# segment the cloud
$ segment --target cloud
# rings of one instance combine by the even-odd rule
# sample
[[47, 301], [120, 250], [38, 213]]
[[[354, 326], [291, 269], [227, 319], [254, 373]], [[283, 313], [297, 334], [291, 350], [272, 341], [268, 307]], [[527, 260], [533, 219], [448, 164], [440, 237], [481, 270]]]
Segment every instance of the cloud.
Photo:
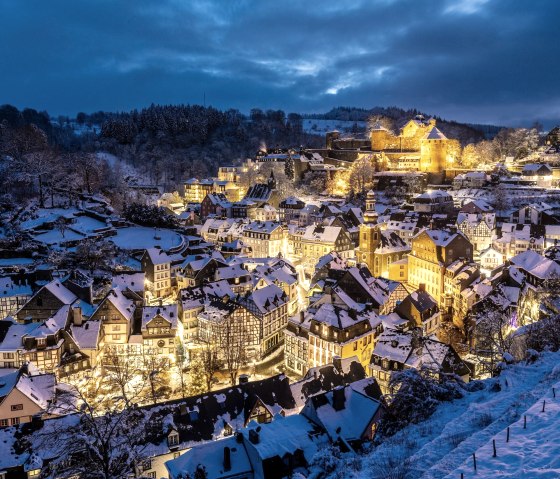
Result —
[[555, 53], [560, 3], [551, 1], [513, 2], [506, 0], [440, 0], [326, 1], [313, 5], [295, 0], [231, 0], [146, 0], [139, 2], [92, 1], [88, 2], [0, 0], [0, 86], [3, 102], [74, 115], [77, 111], [125, 110], [155, 103], [200, 103], [206, 95], [207, 102], [222, 108], [281, 108], [287, 111], [325, 111], [336, 105], [374, 106], [393, 105], [418, 108], [450, 118], [476, 122], [526, 123], [539, 118], [558, 118], [560, 95], [557, 86], [560, 70]]

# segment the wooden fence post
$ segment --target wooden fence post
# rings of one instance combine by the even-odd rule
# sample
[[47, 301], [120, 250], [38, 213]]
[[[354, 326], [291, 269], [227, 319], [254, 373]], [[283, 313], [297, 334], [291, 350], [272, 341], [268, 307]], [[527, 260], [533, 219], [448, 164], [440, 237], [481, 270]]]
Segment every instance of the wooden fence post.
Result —
[[496, 446], [496, 442], [494, 438], [493, 440], [493, 457], [497, 457]]
[[545, 406], [546, 402], [547, 401], [543, 400], [542, 412], [545, 412]]
[[510, 434], [510, 428], [508, 425], [507, 429], [507, 433], [506, 442], [508, 442], [509, 444]]
[[524, 422], [523, 429], [526, 429], [527, 422], [527, 418], [525, 414], [524, 417]]
[[475, 472], [477, 470], [476, 459], [476, 455], [473, 451], [472, 457], [473, 455], [473, 462]]

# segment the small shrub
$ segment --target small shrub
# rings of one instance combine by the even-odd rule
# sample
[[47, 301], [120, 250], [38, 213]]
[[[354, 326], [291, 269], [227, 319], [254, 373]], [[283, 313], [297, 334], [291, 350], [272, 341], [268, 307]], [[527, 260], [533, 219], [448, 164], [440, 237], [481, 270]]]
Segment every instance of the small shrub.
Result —
[[490, 425], [493, 421], [492, 415], [490, 413], [484, 412], [486, 413], [482, 413], [475, 415], [472, 421], [473, 425], [479, 428], [485, 428]]
[[372, 474], [371, 479], [404, 479], [409, 475], [411, 468], [411, 463], [410, 459], [402, 454], [392, 453], [390, 454], [385, 453], [374, 456], [374, 460], [370, 463], [369, 468]]
[[452, 434], [451, 435], [447, 437], [448, 442], [455, 448], [465, 440], [468, 436], [468, 434], [464, 432], [458, 433], [460, 432]]

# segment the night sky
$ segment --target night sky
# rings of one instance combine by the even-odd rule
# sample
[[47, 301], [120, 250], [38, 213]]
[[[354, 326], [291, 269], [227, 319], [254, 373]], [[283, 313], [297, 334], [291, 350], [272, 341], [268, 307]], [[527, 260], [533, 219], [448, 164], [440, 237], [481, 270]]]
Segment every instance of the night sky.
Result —
[[366, 107], [396, 105], [462, 121], [526, 126], [537, 119], [549, 126], [560, 120], [560, 1], [520, 0], [315, 0], [194, 1], [184, 0], [88, 0], [0, 0], [0, 102], [48, 110], [51, 114], [127, 110], [155, 103], [204, 103], [220, 108], [237, 108], [246, 113], [253, 107], [282, 109], [288, 112], [323, 112], [340, 105]]

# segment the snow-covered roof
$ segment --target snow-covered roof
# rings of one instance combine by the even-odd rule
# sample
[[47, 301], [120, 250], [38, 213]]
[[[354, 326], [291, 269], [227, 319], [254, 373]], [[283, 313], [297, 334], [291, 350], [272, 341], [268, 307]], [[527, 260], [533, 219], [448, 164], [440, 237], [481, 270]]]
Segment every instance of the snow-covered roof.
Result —
[[325, 226], [311, 225], [306, 227], [302, 239], [309, 241], [316, 242], [331, 243], [335, 243], [338, 237], [342, 231], [342, 227], [332, 226]]
[[0, 277], [0, 298], [18, 296], [32, 296], [32, 289], [30, 285], [26, 283], [18, 283], [14, 282], [13, 278], [9, 276], [4, 277]]
[[83, 322], [81, 326], [77, 326], [74, 324], [70, 324], [70, 333], [77, 345], [81, 349], [97, 349], [98, 345], [99, 334], [101, 327], [101, 320], [88, 320]]
[[380, 236], [380, 243], [375, 252], [378, 254], [383, 254], [396, 253], [401, 252], [410, 251], [410, 248], [395, 231], [389, 230], [382, 230]]
[[144, 291], [145, 273], [143, 272], [135, 272], [133, 273], [124, 273], [112, 276], [112, 287], [119, 287], [123, 290], [127, 288], [133, 291]]
[[[23, 336], [32, 334], [36, 329], [40, 327], [42, 323], [34, 322], [26, 324], [23, 324], [12, 322], [2, 341], [0, 343], [0, 351], [12, 352], [22, 348], [22, 340]], [[3, 321], [9, 321], [7, 318]]]
[[59, 280], [55, 279], [43, 287], [50, 292], [65, 305], [69, 305], [76, 301], [77, 296], [64, 286]]
[[255, 221], [250, 223], [245, 227], [244, 231], [247, 232], [247, 231], [261, 233], [266, 233], [271, 234], [277, 229], [283, 226], [279, 223], [271, 221]]
[[42, 409], [46, 409], [53, 398], [54, 394], [54, 388], [56, 384], [56, 378], [54, 374], [44, 374], [33, 376], [22, 374], [15, 387], [27, 397], [37, 404]]
[[171, 259], [167, 253], [163, 250], [158, 248], [147, 248], [146, 252], [152, 264], [156, 265], [157, 264], [163, 264], [170, 263]]
[[429, 132], [424, 136], [424, 139], [431, 140], [447, 140], [447, 137], [435, 126], [433, 126]]
[[[331, 439], [334, 441], [341, 437], [348, 441], [360, 440], [364, 434], [365, 430], [381, 406], [377, 400], [370, 397], [365, 394], [354, 389], [353, 385], [343, 386], [326, 393], [320, 397], [316, 397], [312, 399], [315, 406], [315, 413], [320, 422], [325, 428]], [[336, 404], [335, 395], [343, 395], [344, 399], [340, 398], [341, 405]], [[359, 382], [375, 383], [375, 379], [368, 378]]]
[[130, 321], [132, 319], [135, 308], [134, 302], [126, 297], [123, 293], [120, 287], [116, 287], [111, 289], [99, 306], [100, 308], [104, 301], [109, 301], [124, 317], [126, 319]]
[[287, 299], [283, 290], [274, 284], [272, 284], [256, 290], [251, 293], [250, 300], [258, 309], [263, 314], [265, 314], [276, 309], [287, 302]]
[[[232, 436], [220, 440], [198, 445], [190, 449], [175, 459], [167, 461], [165, 465], [169, 473], [171, 479], [177, 479], [180, 477], [194, 477], [198, 467], [203, 463], [206, 474], [206, 479], [216, 479], [231, 475], [235, 477], [245, 474], [248, 476], [252, 474], [252, 466], [245, 448], [242, 444], [236, 443], [236, 437]], [[224, 449], [229, 447], [231, 467], [227, 472], [224, 467]]]
[[554, 261], [548, 259], [532, 250], [527, 250], [517, 255], [510, 259], [510, 262], [517, 267], [536, 277], [543, 279], [560, 278], [560, 265]]
[[249, 426], [241, 431], [245, 440], [249, 441], [249, 431], [259, 429], [259, 442], [256, 444], [249, 443], [256, 451], [261, 460], [272, 458], [277, 456], [281, 458], [287, 453], [292, 454], [297, 450], [301, 450], [307, 462], [310, 463], [312, 458], [322, 446], [326, 444], [327, 439], [325, 435], [318, 434], [317, 426], [301, 414], [286, 417], [276, 416], [273, 422], [265, 424], [250, 423]]
[[326, 303], [321, 305], [314, 315], [313, 319], [318, 322], [326, 325], [330, 327], [334, 327], [340, 329], [345, 329], [354, 325], [359, 321], [350, 317], [349, 312], [342, 308], [336, 306], [330, 303]]
[[385, 329], [377, 339], [373, 352], [373, 354], [381, 358], [396, 361], [403, 364], [409, 356], [412, 349], [412, 335], [391, 329]]
[[169, 322], [171, 328], [177, 328], [178, 312], [178, 306], [175, 302], [174, 304], [158, 306], [144, 306], [142, 310], [142, 330], [146, 330], [148, 323], [158, 316], [164, 319]]

